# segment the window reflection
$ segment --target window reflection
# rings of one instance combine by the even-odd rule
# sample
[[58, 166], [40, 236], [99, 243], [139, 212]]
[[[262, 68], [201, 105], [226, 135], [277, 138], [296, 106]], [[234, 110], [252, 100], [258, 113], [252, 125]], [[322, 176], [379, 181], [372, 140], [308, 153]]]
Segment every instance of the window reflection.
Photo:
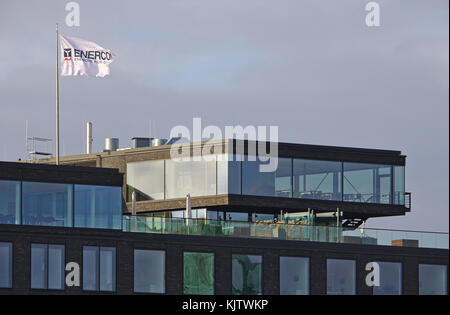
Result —
[[90, 228], [121, 229], [122, 207], [122, 192], [121, 187], [103, 186], [75, 185], [75, 227]]
[[356, 290], [356, 262], [353, 260], [327, 259], [327, 294], [332, 295], [351, 295], [355, 294]]
[[156, 161], [147, 161], [127, 164], [127, 190], [128, 188], [127, 200], [132, 202], [132, 195], [133, 191], [136, 192], [136, 201], [151, 200], [160, 200], [164, 199], [164, 160], [158, 160]]
[[12, 286], [12, 243], [0, 242], [0, 288], [11, 288]]
[[61, 184], [29, 182], [23, 182], [23, 224], [28, 225], [56, 226], [67, 227], [72, 226], [72, 222], [73, 210], [72, 206], [73, 190], [73, 185], [69, 184]]
[[190, 193], [192, 197], [197, 196], [216, 195], [216, 161], [187, 161], [179, 162], [170, 160], [166, 160], [166, 199], [175, 198], [185, 198], [188, 193]]
[[246, 156], [245, 160], [242, 163], [242, 194], [247, 195], [267, 196], [274, 197], [292, 197], [292, 160], [287, 158], [279, 158], [277, 170], [274, 172], [260, 172], [260, 165], [265, 164], [265, 163], [260, 162], [258, 158], [254, 156]]
[[448, 294], [448, 286], [447, 288], [448, 281], [448, 277], [447, 273], [449, 268], [445, 265], [419, 264], [419, 294], [424, 295], [444, 295]]
[[344, 163], [344, 201], [360, 202], [367, 203], [376, 203], [387, 204], [391, 203], [391, 182], [392, 178], [391, 173], [391, 166], [387, 165], [381, 165], [358, 163]]
[[0, 180], [0, 224], [20, 224], [21, 219], [20, 216], [20, 207], [21, 209], [20, 200], [20, 181], [8, 181]]
[[165, 293], [165, 252], [156, 250], [134, 250], [134, 292], [143, 293]]
[[326, 200], [342, 200], [342, 190], [341, 186], [342, 166], [342, 162], [324, 161], [312, 160], [294, 159], [294, 182], [293, 180], [294, 194], [295, 198], [315, 199]]
[[373, 286], [373, 295], [401, 295], [402, 291], [402, 267], [401, 263], [385, 262], [378, 262], [380, 269], [380, 286]]
[[183, 265], [183, 278], [184, 294], [195, 294], [210, 295], [214, 294], [214, 254], [212, 253], [184, 252]]
[[280, 257], [280, 294], [289, 295], [309, 295], [309, 258], [291, 257]]
[[250, 255], [232, 254], [232, 295], [258, 295], [262, 294], [262, 256], [258, 255]]

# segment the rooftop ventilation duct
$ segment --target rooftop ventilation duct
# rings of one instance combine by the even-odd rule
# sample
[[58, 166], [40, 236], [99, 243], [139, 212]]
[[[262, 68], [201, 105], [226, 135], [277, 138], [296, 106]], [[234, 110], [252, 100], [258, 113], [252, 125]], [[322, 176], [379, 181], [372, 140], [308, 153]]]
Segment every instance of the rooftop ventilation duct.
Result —
[[117, 150], [119, 147], [119, 139], [117, 138], [106, 138], [105, 141], [105, 146], [104, 151], [110, 152], [113, 151], [117, 151]]

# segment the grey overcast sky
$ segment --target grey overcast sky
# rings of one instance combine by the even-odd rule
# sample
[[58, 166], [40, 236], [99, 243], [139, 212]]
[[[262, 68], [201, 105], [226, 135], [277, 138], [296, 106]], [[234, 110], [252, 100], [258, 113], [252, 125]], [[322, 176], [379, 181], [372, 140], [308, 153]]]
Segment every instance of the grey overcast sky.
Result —
[[55, 22], [59, 23], [62, 34], [93, 41], [113, 51], [117, 56], [111, 67], [111, 75], [104, 78], [61, 77], [61, 113], [62, 151], [64, 155], [78, 154], [84, 151], [84, 125], [87, 120], [94, 122], [94, 150], [102, 150], [104, 137], [119, 137], [121, 147], [130, 147], [132, 136], [148, 136], [150, 120], [154, 136], [167, 137], [173, 125], [185, 125], [192, 129], [192, 117], [201, 117], [204, 125], [279, 125], [280, 141], [288, 142], [401, 150], [407, 156], [406, 189], [412, 192], [412, 212], [404, 217], [368, 220], [369, 227], [427, 230], [449, 232], [449, 0], [379, 0], [382, 26], [370, 29], [365, 23], [367, 0], [149, 0], [142, 1], [78, 0], [81, 10], [80, 28], [65, 26], [65, 4], [70, 1], [0, 0], [0, 160], [14, 160], [25, 157], [25, 126], [28, 119], [29, 135], [54, 139], [55, 73]]

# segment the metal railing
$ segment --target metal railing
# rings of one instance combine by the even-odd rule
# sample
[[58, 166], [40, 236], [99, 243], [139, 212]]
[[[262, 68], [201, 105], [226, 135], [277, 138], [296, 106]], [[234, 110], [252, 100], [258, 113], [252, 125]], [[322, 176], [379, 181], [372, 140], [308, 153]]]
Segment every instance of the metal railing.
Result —
[[223, 237], [231, 237], [288, 240], [335, 243], [413, 247], [449, 249], [449, 233], [408, 231], [392, 230], [361, 228], [357, 229], [338, 227], [316, 226], [297, 224], [273, 223], [258, 223], [231, 221], [220, 221], [200, 219], [191, 219], [136, 216], [123, 216], [123, 232], [131, 232], [165, 234], [193, 235]]

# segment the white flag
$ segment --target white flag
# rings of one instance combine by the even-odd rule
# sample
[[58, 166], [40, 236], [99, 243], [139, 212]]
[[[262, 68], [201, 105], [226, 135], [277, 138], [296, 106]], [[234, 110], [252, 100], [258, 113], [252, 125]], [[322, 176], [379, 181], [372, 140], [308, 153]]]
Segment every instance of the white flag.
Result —
[[109, 66], [113, 60], [113, 55], [111, 51], [100, 46], [93, 42], [83, 40], [76, 38], [64, 36], [60, 35], [61, 57], [61, 76], [83, 75], [99, 77], [104, 77], [110, 73]]

